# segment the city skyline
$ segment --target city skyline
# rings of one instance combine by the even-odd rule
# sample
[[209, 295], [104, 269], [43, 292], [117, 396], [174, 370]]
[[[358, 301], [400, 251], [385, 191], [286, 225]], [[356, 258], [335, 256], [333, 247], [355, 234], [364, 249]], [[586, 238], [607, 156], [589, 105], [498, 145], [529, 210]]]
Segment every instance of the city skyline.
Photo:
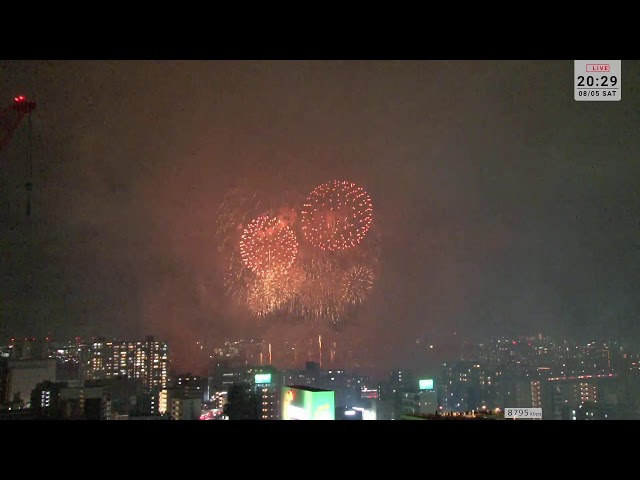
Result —
[[[198, 341], [192, 346], [191, 355], [201, 367], [194, 370], [174, 361], [169, 354], [172, 350], [168, 342], [149, 336], [133, 339], [98, 336], [87, 338], [58, 339], [52, 338], [11, 338], [7, 345], [0, 345], [0, 357], [34, 359], [59, 358], [72, 359], [77, 369], [80, 349], [84, 352], [80, 376], [92, 381], [104, 378], [119, 378], [120, 372], [126, 377], [127, 371], [140, 373], [140, 366], [133, 363], [135, 359], [134, 351], [151, 342], [158, 348], [163, 345], [164, 353], [162, 380], [165, 384], [168, 377], [183, 374], [205, 375], [218, 365], [238, 367], [291, 369], [302, 368], [311, 361], [326, 370], [347, 370], [371, 377], [377, 381], [386, 378], [391, 371], [399, 369], [413, 371], [421, 375], [433, 376], [446, 362], [471, 361], [491, 358], [490, 348], [521, 349], [537, 352], [537, 348], [565, 349], [569, 351], [585, 349], [627, 352], [629, 361], [635, 359], [640, 370], [640, 343], [630, 338], [594, 338], [549, 337], [540, 333], [534, 336], [468, 338], [458, 337], [457, 342], [443, 346], [432, 339], [417, 339], [409, 356], [411, 361], [378, 368], [366, 363], [355, 362], [348, 352], [341, 352], [338, 345], [322, 344], [316, 340], [293, 345], [287, 342], [273, 343], [254, 338], [230, 339], [217, 343]], [[118, 361], [104, 364], [110, 350], [124, 352], [120, 367], [120, 354], [115, 355]], [[551, 369], [548, 373], [565, 375], [564, 371]], [[149, 352], [148, 361], [153, 358], [153, 352]]]
[[[345, 344], [378, 369], [421, 361], [411, 353], [417, 338], [438, 338], [437, 345], [456, 344], [455, 336], [552, 334], [638, 337], [640, 333], [638, 211], [638, 91], [632, 80], [640, 71], [638, 61], [624, 61], [621, 102], [574, 102], [571, 80], [573, 61], [338, 61], [334, 62], [172, 61], [1, 61], [0, 83], [5, 104], [22, 93], [39, 104], [31, 115], [33, 169], [29, 216], [25, 216], [28, 125], [23, 125], [2, 152], [0, 246], [2, 250], [0, 336], [64, 336], [92, 334], [133, 338], [149, 334], [168, 340], [185, 371], [198, 369], [190, 350], [196, 341], [255, 335], [266, 338], [301, 337]], [[374, 223], [381, 241], [379, 268], [372, 291], [351, 322], [337, 330], [323, 321], [311, 324], [282, 318], [266, 322], [224, 294], [225, 259], [218, 250], [217, 212], [228, 190], [239, 187], [264, 198], [280, 200], [298, 191], [306, 193], [333, 179], [346, 179], [364, 188], [374, 203]]]
[[79, 339], [63, 342], [44, 339], [16, 339], [8, 346], [0, 347], [0, 417], [94, 420], [323, 420], [426, 420], [499, 419], [511, 418], [515, 407], [547, 420], [596, 420], [640, 418], [640, 348], [619, 340], [581, 342], [570, 338], [548, 338], [540, 334], [533, 337], [484, 339], [481, 343], [464, 341], [456, 357], [444, 361], [433, 344], [437, 364], [434, 368], [410, 369], [397, 366], [378, 378], [358, 370], [327, 365], [311, 360], [294, 365], [257, 364], [254, 360], [258, 342], [250, 339], [203, 347], [211, 353], [208, 371], [201, 375], [171, 369], [170, 346], [155, 338], [112, 340], [98, 338], [85, 342]]

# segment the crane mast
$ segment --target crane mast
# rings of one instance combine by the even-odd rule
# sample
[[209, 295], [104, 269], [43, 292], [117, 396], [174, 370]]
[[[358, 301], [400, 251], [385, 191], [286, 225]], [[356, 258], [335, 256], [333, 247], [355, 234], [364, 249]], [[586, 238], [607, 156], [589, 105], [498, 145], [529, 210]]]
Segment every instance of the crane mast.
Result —
[[15, 132], [22, 122], [25, 116], [28, 116], [29, 123], [28, 140], [28, 178], [25, 184], [25, 188], [27, 193], [26, 216], [29, 217], [31, 213], [31, 192], [33, 188], [32, 179], [33, 171], [33, 167], [31, 151], [31, 113], [36, 107], [35, 101], [29, 100], [24, 96], [20, 95], [15, 97], [13, 103], [9, 106], [0, 111], [0, 151], [10, 142]]
[[[4, 109], [0, 109], [0, 155], [5, 147], [9, 144], [16, 131], [20, 126], [25, 116], [28, 116], [28, 151], [27, 160], [28, 164], [27, 179], [25, 186], [27, 192], [26, 213], [28, 219], [31, 213], [31, 199], [33, 167], [32, 156], [32, 136], [31, 113], [36, 107], [36, 103], [22, 95], [15, 97], [13, 103]], [[32, 286], [32, 271], [33, 269], [31, 256], [27, 250], [26, 276], [25, 281], [23, 312], [25, 324], [31, 325], [30, 302], [30, 297]], [[27, 233], [25, 245], [29, 249], [31, 240], [31, 233]], [[9, 255], [9, 263], [10, 262], [14, 255]], [[0, 168], [2, 168], [2, 159], [0, 156]]]
[[9, 143], [15, 132], [20, 125], [25, 116], [31, 113], [36, 107], [36, 103], [23, 96], [16, 96], [12, 104], [4, 109], [0, 110], [0, 151]]

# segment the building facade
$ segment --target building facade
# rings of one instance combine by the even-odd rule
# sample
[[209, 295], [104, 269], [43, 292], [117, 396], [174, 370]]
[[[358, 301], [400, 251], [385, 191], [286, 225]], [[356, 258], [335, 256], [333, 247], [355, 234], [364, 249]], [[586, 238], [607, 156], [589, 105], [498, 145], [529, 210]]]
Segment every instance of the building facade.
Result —
[[108, 341], [104, 339], [98, 339], [91, 343], [89, 349], [87, 367], [87, 378], [92, 380], [111, 379], [116, 378], [141, 379], [146, 391], [167, 387], [169, 355], [167, 342], [155, 341], [152, 336], [143, 341]]

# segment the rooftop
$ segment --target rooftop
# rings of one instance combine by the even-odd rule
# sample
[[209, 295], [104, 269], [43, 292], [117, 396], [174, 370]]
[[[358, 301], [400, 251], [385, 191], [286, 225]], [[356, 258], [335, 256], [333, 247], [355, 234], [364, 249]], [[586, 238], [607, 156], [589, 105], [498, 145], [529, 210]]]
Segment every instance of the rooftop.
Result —
[[312, 392], [329, 392], [334, 391], [325, 389], [311, 387], [304, 385], [288, 385], [285, 387], [290, 388], [292, 388], [300, 390], [304, 390]]

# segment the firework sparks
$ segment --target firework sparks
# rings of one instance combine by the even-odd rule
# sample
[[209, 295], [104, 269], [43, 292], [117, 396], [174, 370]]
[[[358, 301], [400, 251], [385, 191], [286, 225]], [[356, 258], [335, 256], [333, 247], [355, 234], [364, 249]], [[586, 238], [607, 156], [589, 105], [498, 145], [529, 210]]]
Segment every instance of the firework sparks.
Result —
[[251, 218], [257, 215], [257, 210], [263, 207], [262, 201], [254, 195], [238, 188], [234, 188], [227, 193], [218, 209], [217, 216], [217, 233], [220, 240], [219, 251], [223, 252], [228, 250], [237, 248], [237, 240], [244, 229], [243, 225], [247, 224]]
[[374, 273], [372, 269], [363, 265], [356, 265], [346, 271], [342, 280], [342, 297], [344, 302], [353, 305], [362, 304], [369, 295], [373, 287], [374, 281]]
[[370, 197], [362, 188], [357, 186], [353, 182], [335, 180], [316, 187], [307, 198], [302, 213], [302, 230], [305, 237], [314, 246], [323, 250], [336, 251], [345, 250], [353, 247], [360, 243], [371, 226], [373, 209]]
[[265, 317], [271, 314], [287, 309], [298, 294], [302, 283], [302, 278], [299, 270], [294, 268], [285, 274], [276, 270], [268, 272], [266, 275], [256, 278], [252, 283], [247, 292], [247, 304], [251, 312], [258, 317]]
[[258, 275], [262, 276], [269, 272], [276, 271], [283, 273], [290, 268], [296, 257], [298, 249], [298, 243], [294, 233], [290, 228], [275, 217], [261, 216], [252, 221], [244, 231], [240, 243], [240, 251], [244, 264]]
[[[345, 325], [356, 312], [355, 308], [367, 299], [372, 289], [375, 277], [375, 269], [381, 254], [379, 232], [373, 227], [371, 200], [363, 189], [350, 182], [332, 181], [319, 186], [308, 197], [301, 212], [291, 205], [297, 194], [291, 191], [273, 192], [252, 191], [246, 188], [237, 188], [229, 193], [218, 210], [218, 235], [220, 239], [219, 251], [225, 256], [225, 285], [227, 294], [238, 304], [246, 306], [251, 314], [257, 318], [277, 318], [300, 319], [311, 328], [329, 327], [334, 331], [339, 326]], [[306, 238], [307, 242], [299, 244], [297, 238]]]
[[340, 268], [333, 259], [319, 257], [315, 255], [304, 262], [304, 280], [296, 302], [292, 307], [292, 313], [307, 319], [327, 318], [335, 321], [342, 316], [342, 308], [339, 291], [340, 287]]
[[218, 206], [217, 217], [217, 235], [220, 241], [219, 248], [220, 252], [237, 249], [238, 239], [251, 220], [261, 215], [267, 215], [277, 218], [292, 229], [298, 218], [298, 214], [293, 205], [299, 205], [304, 197], [290, 191], [283, 185], [267, 189], [263, 184], [249, 186], [238, 186], [231, 189], [225, 194], [222, 203]]

